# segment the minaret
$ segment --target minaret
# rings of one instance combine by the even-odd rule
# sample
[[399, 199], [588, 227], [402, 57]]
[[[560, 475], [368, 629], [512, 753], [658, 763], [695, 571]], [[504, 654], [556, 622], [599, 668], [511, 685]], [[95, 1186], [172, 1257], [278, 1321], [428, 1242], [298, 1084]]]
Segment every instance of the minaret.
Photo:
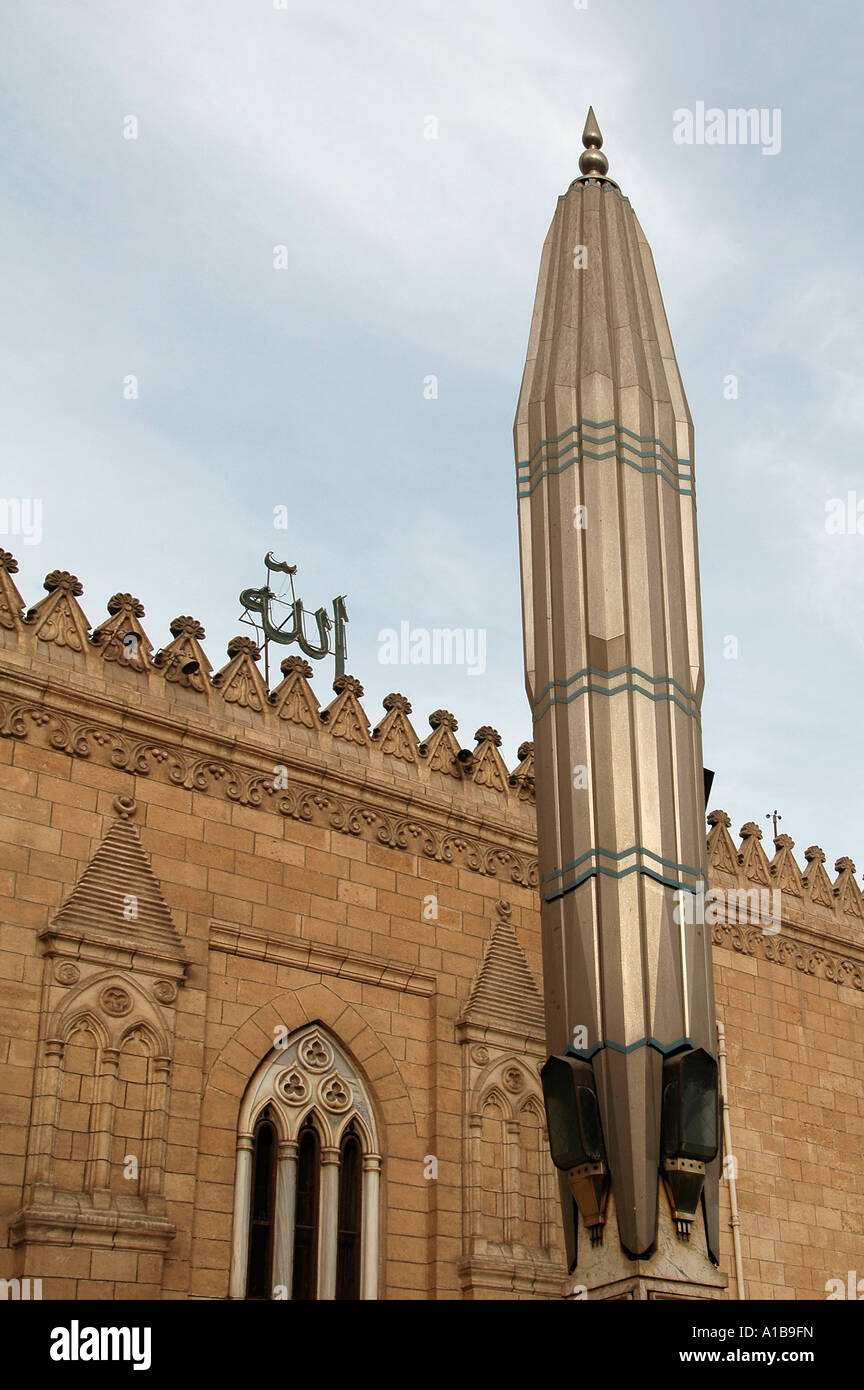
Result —
[[551, 1055], [543, 1074], [553, 1156], [561, 1171], [562, 1205], [574, 1284], [588, 1288], [588, 1297], [723, 1296], [725, 1281], [716, 1270], [718, 1181], [716, 1052], [711, 957], [700, 898], [706, 878], [701, 725], [703, 670], [691, 422], [650, 249], [628, 200], [609, 176], [593, 108], [585, 124], [579, 176], [560, 197], [543, 250], [525, 369], [515, 423], [526, 680], [533, 713], [547, 1037]]

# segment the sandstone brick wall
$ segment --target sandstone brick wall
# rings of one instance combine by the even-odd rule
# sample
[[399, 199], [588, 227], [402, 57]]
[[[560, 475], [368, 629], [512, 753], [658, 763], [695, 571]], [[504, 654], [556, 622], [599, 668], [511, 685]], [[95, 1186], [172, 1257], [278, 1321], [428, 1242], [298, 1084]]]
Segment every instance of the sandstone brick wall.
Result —
[[[848, 1270], [864, 1271], [864, 1057], [862, 1053], [862, 996], [859, 990], [782, 965], [715, 947], [716, 1008], [727, 1029], [730, 1119], [738, 1176], [738, 1199], [746, 1295], [754, 1299], [825, 1299], [827, 1281], [838, 1278], [846, 1284]], [[732, 1246], [728, 1225], [728, 1185], [721, 1184], [722, 1250], [727, 1271], [732, 1269]]]
[[[420, 747], [403, 697], [393, 696], [373, 738], [354, 682], [322, 713], [300, 666], [287, 673], [278, 708], [255, 686], [254, 656], [237, 648], [214, 688], [171, 683], [148, 655], [137, 672], [110, 664], [104, 650], [81, 639], [89, 627], [70, 584], [50, 591], [51, 612], [29, 625], [0, 564], [0, 1103], [0, 1277], [43, 1278], [45, 1298], [223, 1298], [228, 1291], [238, 1110], [249, 1079], [273, 1044], [274, 1028], [318, 1020], [349, 1050], [366, 1080], [382, 1138], [380, 1295], [391, 1299], [555, 1297], [562, 1261], [557, 1201], [536, 1151], [537, 1068], [545, 1050], [525, 968], [542, 981], [529, 747], [510, 774], [489, 728], [462, 764], [446, 711]], [[826, 1281], [864, 1268], [864, 1014], [864, 915], [851, 861], [840, 861], [833, 885], [814, 846], [802, 875], [783, 836], [769, 864], [752, 824], [737, 849], [722, 813], [713, 813], [708, 856], [712, 883], [782, 885], [785, 905], [780, 936], [723, 924], [715, 929], [717, 1008], [728, 1035], [729, 1094], [748, 1298], [824, 1298]], [[137, 834], [177, 937], [172, 980], [141, 972], [116, 942], [76, 956], [75, 929], [56, 926], [98, 849], [123, 821], [125, 855]], [[50, 1022], [91, 976], [96, 991], [113, 958], [145, 1022], [128, 1047], [78, 1031], [68, 1040], [54, 1112], [46, 1078], [59, 1055]], [[156, 1191], [147, 1171], [127, 1187], [117, 1165], [140, 1148], [164, 1175]], [[489, 1154], [506, 1154], [516, 1171], [509, 1189], [490, 1195]], [[721, 1188], [724, 1263], [735, 1296], [726, 1185]], [[113, 1081], [93, 1077], [96, 1044], [115, 1057]], [[75, 1216], [74, 1195], [99, 1170], [91, 1205]], [[164, 1133], [144, 1112], [164, 1082]], [[122, 988], [106, 1005], [105, 1030], [125, 1007]], [[51, 1173], [40, 1150], [55, 1115]], [[167, 1060], [149, 1040], [163, 1023]], [[271, 794], [276, 766], [285, 766], [287, 784]], [[429, 1155], [438, 1159], [437, 1181], [423, 1176]], [[172, 646], [197, 641], [189, 629]]]
[[[505, 897], [531, 972], [541, 978], [540, 943], [531, 882], [533, 809], [508, 782], [493, 739], [481, 738], [475, 754], [487, 773], [475, 782], [421, 768], [417, 751], [397, 759], [363, 739], [319, 742], [300, 724], [253, 721], [238, 731], [235, 707], [165, 686], [154, 668], [118, 697], [113, 670], [85, 647], [76, 660], [52, 643], [42, 648], [22, 624], [7, 645], [0, 676], [3, 812], [0, 822], [0, 1004], [5, 1124], [2, 1131], [0, 1276], [44, 1277], [46, 1297], [201, 1297], [227, 1296], [238, 1108], [251, 1074], [273, 1045], [274, 1028], [318, 1020], [352, 1051], [377, 1106], [384, 1153], [380, 1290], [383, 1297], [459, 1297], [463, 1233], [463, 1065], [455, 1025], [491, 938], [497, 902]], [[176, 995], [164, 1160], [165, 1218], [177, 1228], [165, 1255], [112, 1247], [111, 1235], [56, 1231], [47, 1243], [9, 1243], [9, 1223], [31, 1195], [24, 1190], [28, 1129], [37, 1116], [34, 1074], [46, 1031], [47, 967], [38, 936], [67, 900], [117, 817], [118, 797], [134, 801], [133, 821], [188, 959], [187, 977]], [[56, 1185], [71, 1191], [84, 1182], [89, 1124], [98, 1122], [88, 1038], [77, 1033], [67, 1048], [53, 1154]], [[275, 797], [237, 796], [231, 754], [251, 777], [287, 764], [318, 801], [294, 815], [278, 813]], [[141, 1059], [123, 1056], [119, 1064], [112, 1153], [114, 1189], [117, 1159], [141, 1142]], [[175, 752], [184, 762], [186, 786], [171, 784]], [[438, 1181], [423, 1178], [428, 1155], [438, 1158]]]

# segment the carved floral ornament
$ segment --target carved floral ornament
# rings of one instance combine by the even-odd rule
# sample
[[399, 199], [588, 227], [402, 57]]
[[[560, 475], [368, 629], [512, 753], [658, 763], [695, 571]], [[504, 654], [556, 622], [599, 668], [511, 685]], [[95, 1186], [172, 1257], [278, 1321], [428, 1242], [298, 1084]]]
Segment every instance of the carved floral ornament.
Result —
[[205, 629], [196, 619], [187, 615], [181, 615], [172, 620], [169, 629], [173, 637], [188, 636], [200, 641], [206, 637]]
[[354, 676], [343, 674], [335, 679], [333, 683], [333, 688], [337, 695], [347, 691], [358, 699], [362, 698], [365, 692], [363, 685]]
[[46, 575], [43, 586], [49, 594], [58, 591], [78, 597], [84, 594], [83, 585], [76, 576], [67, 571], [55, 570]]
[[383, 699], [383, 708], [388, 711], [393, 710], [408, 715], [412, 714], [412, 706], [408, 700], [403, 694], [397, 693], [390, 693]]
[[312, 678], [313, 670], [311, 663], [304, 658], [295, 654], [287, 657], [282, 660], [280, 664], [280, 669], [284, 677], [298, 671], [306, 679]]
[[308, 1069], [315, 1072], [320, 1072], [332, 1066], [333, 1060], [333, 1049], [317, 1030], [304, 1040], [299, 1047], [299, 1056]]
[[233, 637], [229, 642], [227, 648], [227, 655], [231, 658], [241, 655], [247, 655], [255, 662], [259, 661], [261, 656], [260, 647], [250, 638], [242, 635]]
[[103, 989], [99, 997], [100, 1006], [107, 1015], [118, 1017], [123, 1016], [130, 1012], [133, 1006], [133, 1002], [129, 992], [118, 986], [110, 986]]
[[141, 618], [145, 616], [144, 605], [135, 597], [128, 593], [116, 593], [108, 600], [107, 609], [112, 616], [121, 613]]
[[491, 743], [496, 747], [500, 747], [502, 742], [501, 734], [491, 726], [483, 726], [475, 732], [475, 738], [476, 742], [481, 743], [487, 742]]
[[310, 1099], [311, 1089], [305, 1076], [297, 1067], [293, 1067], [280, 1074], [275, 1082], [279, 1092], [291, 1106], [304, 1104]]
[[337, 1114], [342, 1114], [352, 1105], [353, 1095], [350, 1085], [335, 1073], [322, 1079], [318, 1086], [317, 1091], [318, 1098], [325, 1109]]
[[445, 710], [441, 709], [435, 711], [429, 715], [429, 724], [433, 730], [442, 727], [446, 728], [454, 732], [458, 730], [458, 722], [453, 714]]

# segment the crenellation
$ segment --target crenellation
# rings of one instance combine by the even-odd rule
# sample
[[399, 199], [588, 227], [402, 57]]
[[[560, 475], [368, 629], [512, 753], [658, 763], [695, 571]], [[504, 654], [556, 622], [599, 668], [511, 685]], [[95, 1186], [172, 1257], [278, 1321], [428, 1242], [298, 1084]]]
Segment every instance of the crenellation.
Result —
[[10, 576], [18, 570], [15, 557], [4, 551], [0, 553], [0, 614], [6, 614], [4, 631], [16, 634], [9, 665], [56, 695], [59, 689], [103, 709], [106, 701], [114, 704], [124, 727], [132, 727], [138, 714], [151, 726], [162, 710], [170, 727], [184, 726], [192, 735], [201, 717], [210, 731], [221, 724], [235, 735], [239, 729], [270, 744], [285, 739], [307, 765], [318, 753], [322, 768], [331, 764], [334, 739], [338, 742], [341, 759], [370, 766], [397, 784], [407, 776], [426, 786], [437, 785], [439, 773], [475, 799], [493, 805], [501, 796], [530, 804], [533, 800], [533, 745], [521, 745], [518, 764], [510, 773], [499, 754], [500, 736], [488, 725], [477, 731], [474, 751], [461, 748], [454, 734], [459, 725], [450, 711], [435, 711], [430, 717], [431, 737], [421, 740], [410, 721], [411, 704], [404, 695], [393, 693], [384, 699], [385, 716], [373, 727], [362, 705], [363, 687], [352, 675], [339, 676], [334, 683], [335, 698], [322, 709], [310, 683], [312, 668], [302, 657], [290, 656], [281, 662], [282, 680], [268, 691], [259, 667], [261, 652], [254, 640], [240, 635], [228, 643], [228, 662], [215, 672], [201, 644], [207, 634], [196, 618], [181, 615], [170, 623], [172, 641], [155, 651], [140, 619], [146, 615], [142, 602], [130, 593], [115, 593], [107, 603], [109, 617], [88, 636], [90, 624], [76, 600], [84, 589], [77, 577], [63, 570], [46, 575], [47, 596], [18, 620], [25, 605]]
[[777, 911], [783, 926], [803, 929], [814, 946], [819, 938], [826, 947], [833, 944], [843, 949], [851, 945], [864, 946], [864, 898], [855, 879], [856, 867], [849, 857], [841, 857], [835, 864], [836, 881], [832, 883], [824, 867], [825, 854], [817, 845], [805, 850], [803, 871], [793, 856], [794, 842], [787, 834], [778, 835], [774, 841], [776, 854], [770, 863], [761, 846], [761, 828], [752, 820], [741, 827], [741, 845], [737, 850], [728, 830], [731, 821], [724, 811], [714, 809], [708, 816], [707, 860], [711, 879], [720, 887], [728, 888], [732, 879], [741, 890], [755, 889], [768, 895], [764, 901], [771, 911]]

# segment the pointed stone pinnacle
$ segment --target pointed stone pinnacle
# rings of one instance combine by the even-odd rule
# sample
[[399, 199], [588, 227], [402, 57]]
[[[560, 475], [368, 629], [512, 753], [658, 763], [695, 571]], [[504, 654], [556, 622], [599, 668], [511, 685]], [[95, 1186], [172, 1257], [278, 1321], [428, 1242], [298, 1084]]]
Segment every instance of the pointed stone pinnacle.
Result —
[[582, 136], [582, 141], [585, 148], [579, 159], [579, 166], [581, 174], [585, 177], [603, 178], [608, 172], [609, 165], [606, 157], [601, 151], [603, 140], [593, 108], [590, 106]]

